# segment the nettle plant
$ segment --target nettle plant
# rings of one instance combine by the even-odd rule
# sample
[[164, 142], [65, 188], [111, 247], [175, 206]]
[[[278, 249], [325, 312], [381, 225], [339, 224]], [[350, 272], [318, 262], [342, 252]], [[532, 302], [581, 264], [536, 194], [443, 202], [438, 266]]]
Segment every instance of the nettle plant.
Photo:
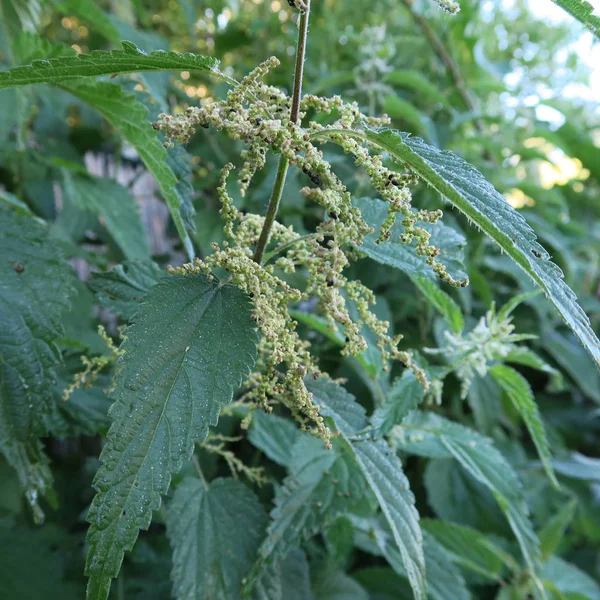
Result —
[[[124, 556], [156, 514], [166, 525], [172, 548], [175, 598], [282, 598], [301, 588], [306, 561], [298, 546], [321, 533], [329, 556], [345, 552], [344, 543], [385, 559], [399, 577], [393, 582], [399, 597], [469, 599], [465, 570], [475, 581], [501, 582], [501, 598], [570, 598], [548, 581], [547, 565], [568, 514], [538, 536], [532, 526], [517, 473], [490, 438], [438, 414], [437, 407], [444, 402], [444, 382], [451, 373], [461, 382], [461, 398], [466, 398], [476, 378], [488, 375], [502, 389], [527, 428], [549, 480], [557, 487], [547, 436], [528, 382], [509, 363], [526, 365], [550, 374], [560, 386], [560, 374], [522, 343], [532, 336], [515, 332], [510, 313], [531, 295], [519, 296], [498, 310], [494, 307], [468, 332], [459, 306], [443, 288], [470, 284], [459, 259], [465, 240], [442, 223], [443, 211], [414, 207], [410, 190], [424, 183], [496, 243], [542, 291], [599, 365], [600, 345], [585, 313], [530, 227], [479, 172], [456, 155], [389, 128], [389, 118], [363, 115], [355, 102], [301, 93], [311, 0], [288, 1], [298, 16], [298, 39], [291, 95], [265, 82], [280, 62], [271, 56], [238, 82], [219, 70], [216, 60], [197, 55], [158, 51], [147, 54], [128, 41], [118, 50], [76, 54], [31, 35], [15, 43], [15, 55], [29, 63], [0, 73], [0, 89], [16, 88], [18, 101], [28, 103], [25, 85], [52, 83], [97, 110], [136, 151], [159, 185], [189, 261], [163, 270], [150, 261], [137, 216], [110, 182], [97, 180], [63, 160], [61, 190], [100, 216], [110, 231], [119, 219], [131, 219], [132, 234], [114, 237], [129, 262], [95, 274], [92, 283], [99, 302], [130, 324], [119, 333], [120, 345], [101, 328], [97, 356], [82, 356], [83, 365], [54, 393], [62, 359], [56, 345], [64, 336], [62, 316], [79, 292], [80, 285], [47, 226], [16, 196], [4, 191], [0, 227], [1, 269], [0, 451], [15, 470], [37, 522], [43, 520], [41, 498], [53, 504], [52, 475], [41, 441], [65, 410], [85, 410], [76, 394], [103, 381], [111, 402], [110, 425], [93, 485], [96, 492], [88, 511], [87, 565], [88, 599], [108, 599], [112, 579], [118, 576]], [[520, 555], [469, 527], [419, 517], [401, 457], [453, 458], [494, 499], [512, 529]], [[224, 164], [217, 189], [224, 240], [202, 258], [196, 256], [189, 232], [193, 208], [182, 175], [182, 147], [202, 128], [220, 130], [244, 145], [239, 166]], [[364, 257], [405, 272], [447, 325], [439, 346], [418, 352], [404, 347], [387, 320], [377, 317], [375, 293], [350, 275], [351, 265]], [[92, 78], [158, 71], [202, 72], [230, 84], [225, 97], [170, 113], [128, 84]], [[370, 412], [321, 368], [306, 331], [326, 336], [359, 367], [372, 393], [374, 409]], [[312, 231], [300, 232], [276, 221], [289, 169], [301, 170], [308, 184], [299, 192], [316, 207], [318, 222]], [[244, 462], [235, 450], [246, 431], [252, 444], [288, 473], [277, 486], [270, 519], [258, 496], [239, 477], [257, 487], [269, 481], [262, 467]], [[279, 161], [266, 214], [241, 212], [230, 194], [234, 171], [242, 197], [273, 153]], [[368, 178], [373, 197], [355, 198], [323, 153], [326, 144], [338, 146]], [[199, 457], [208, 453], [224, 459], [232, 477], [206, 480]], [[322, 584], [349, 597], [361, 597], [343, 571], [332, 571]], [[237, 421], [235, 435], [213, 430], [222, 414]], [[392, 381], [375, 378], [395, 363], [403, 365], [403, 374]], [[437, 0], [443, 10], [457, 12], [457, 2]], [[176, 485], [164, 512], [161, 505], [174, 477]], [[431, 469], [428, 478], [449, 476]]]

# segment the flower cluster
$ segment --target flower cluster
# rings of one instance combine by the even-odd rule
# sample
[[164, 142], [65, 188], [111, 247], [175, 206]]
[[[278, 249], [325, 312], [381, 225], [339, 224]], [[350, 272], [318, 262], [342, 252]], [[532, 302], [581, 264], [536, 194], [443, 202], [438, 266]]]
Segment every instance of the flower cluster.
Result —
[[441, 9], [448, 13], [453, 15], [457, 14], [460, 10], [460, 4], [455, 0], [435, 0]]
[[[189, 108], [179, 115], [162, 115], [155, 127], [166, 133], [167, 145], [174, 140], [186, 143], [199, 127], [211, 127], [226, 131], [230, 137], [245, 144], [238, 181], [242, 194], [246, 193], [254, 175], [264, 167], [266, 154], [270, 151], [282, 155], [290, 166], [300, 169], [313, 185], [302, 188], [301, 193], [322, 208], [324, 217], [311, 234], [302, 236], [278, 223], [274, 223], [263, 265], [254, 261], [254, 251], [265, 222], [263, 216], [239, 213], [227, 191], [227, 179], [234, 167], [230, 163], [223, 168], [218, 190], [225, 233], [229, 239], [221, 245], [213, 244], [213, 254], [172, 271], [183, 274], [204, 273], [210, 277], [217, 270], [226, 270], [230, 282], [249, 295], [255, 306], [253, 316], [262, 333], [260, 371], [251, 376], [249, 397], [254, 404], [268, 408], [271, 399], [284, 403], [307, 429], [311, 429], [329, 445], [330, 434], [305, 384], [305, 377], [321, 375], [307, 345], [296, 332], [297, 323], [289, 314], [289, 305], [312, 297], [333, 331], [342, 330], [346, 340], [342, 354], [355, 355], [365, 350], [367, 344], [361, 332], [365, 326], [375, 333], [386, 369], [390, 360], [397, 360], [412, 369], [425, 388], [429, 386], [425, 374], [413, 361], [410, 353], [397, 349], [402, 336], [388, 336], [389, 323], [379, 320], [370, 309], [375, 302], [374, 294], [358, 281], [349, 281], [343, 272], [363, 243], [364, 237], [374, 232], [353, 202], [350, 192], [334, 172], [318, 147], [324, 133], [354, 157], [355, 164], [365, 171], [376, 191], [389, 204], [388, 216], [378, 232], [377, 243], [385, 243], [392, 236], [392, 227], [399, 215], [403, 229], [401, 243], [417, 241], [416, 250], [442, 279], [453, 285], [467, 285], [452, 278], [437, 260], [439, 249], [429, 243], [430, 233], [418, 223], [435, 223], [442, 215], [441, 211], [414, 210], [409, 187], [418, 181], [412, 172], [398, 173], [386, 167], [383, 155], [372, 154], [367, 144], [344, 133], [364, 126], [388, 123], [387, 117], [376, 119], [362, 115], [356, 103], [346, 104], [338, 95], [328, 99], [307, 94], [300, 102], [300, 118], [297, 124], [290, 120], [291, 100], [285, 93], [264, 83], [263, 79], [279, 62], [273, 57], [254, 70], [229, 92], [224, 100]], [[284, 275], [298, 270], [305, 274], [305, 284], [298, 290], [284, 281]], [[305, 127], [302, 123], [315, 114], [330, 115], [331, 124], [325, 125], [310, 120]], [[351, 318], [350, 306], [355, 308], [358, 319]]]
[[451, 368], [461, 382], [461, 398], [466, 398], [472, 381], [476, 375], [485, 376], [492, 362], [504, 359], [512, 352], [518, 349], [516, 342], [527, 340], [535, 337], [528, 334], [513, 334], [514, 328], [511, 317], [505, 316], [502, 311], [497, 315], [493, 303], [491, 308], [472, 330], [465, 336], [447, 331], [445, 333], [447, 345], [438, 349], [424, 349], [428, 354], [441, 354], [449, 360]]

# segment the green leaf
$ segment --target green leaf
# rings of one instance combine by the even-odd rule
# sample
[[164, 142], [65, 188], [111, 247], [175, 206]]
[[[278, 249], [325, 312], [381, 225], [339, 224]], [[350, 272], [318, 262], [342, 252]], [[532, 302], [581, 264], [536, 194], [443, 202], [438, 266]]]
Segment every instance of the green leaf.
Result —
[[170, 276], [163, 279], [150, 290], [127, 330], [122, 348], [125, 352], [111, 392], [114, 403], [109, 413], [113, 421], [101, 457], [103, 464], [96, 474], [94, 486], [97, 492], [87, 517], [91, 524], [88, 534], [89, 551], [86, 568], [89, 577], [88, 596], [90, 600], [106, 600], [112, 579], [118, 574], [125, 550], [133, 548], [139, 529], [149, 527], [153, 510], [160, 508], [161, 496], [168, 491], [171, 477], [192, 454], [195, 441], [202, 441], [207, 437], [209, 425], [216, 425], [221, 408], [231, 400], [234, 393], [255, 362], [257, 338], [247, 298], [235, 287], [212, 281], [203, 276]]
[[455, 458], [468, 473], [492, 492], [509, 523], [519, 543], [523, 555], [531, 570], [535, 571], [539, 556], [539, 544], [528, 516], [528, 510], [521, 491], [521, 484], [515, 472], [499, 451], [493, 445], [491, 440], [466, 427], [434, 414], [414, 411], [405, 420], [402, 425], [395, 428], [393, 432], [395, 442], [399, 448], [409, 453], [434, 458]]
[[41, 496], [49, 495], [52, 501], [51, 473], [39, 439], [45, 432], [44, 417], [52, 412], [53, 397], [52, 390], [56, 375], [54, 370], [60, 361], [60, 355], [54, 343], [64, 334], [60, 316], [69, 306], [69, 301], [74, 293], [74, 273], [60, 252], [55, 241], [49, 238], [47, 229], [30, 218], [0, 208], [0, 450], [17, 473], [36, 520], [40, 521], [44, 518], [39, 503]]
[[475, 168], [451, 152], [440, 150], [427, 144], [418, 138], [390, 130], [375, 131], [368, 129], [356, 135], [387, 151], [394, 157], [405, 163], [501, 247], [534, 281], [542, 290], [600, 367], [600, 342], [591, 327], [588, 317], [578, 304], [574, 293], [565, 282], [561, 270], [550, 260], [547, 252], [537, 243], [535, 234], [521, 214], [514, 210], [503, 197]]
[[263, 411], [259, 409], [254, 413], [251, 426], [248, 433], [248, 439], [252, 444], [266, 454], [267, 457], [281, 466], [288, 466], [292, 457], [292, 450], [300, 436], [300, 432], [294, 422], [288, 419], [271, 414], [267, 414]]
[[241, 482], [231, 479], [217, 479], [208, 484], [193, 478], [187, 478], [177, 488], [167, 510], [167, 531], [173, 547], [173, 578], [176, 598], [200, 600], [227, 600], [240, 597], [242, 582], [252, 565], [267, 524], [267, 516], [256, 495]]
[[322, 378], [316, 381], [308, 382], [307, 387], [313, 394], [315, 403], [321, 405], [321, 414], [331, 418], [340, 434], [350, 445], [362, 472], [375, 496], [384, 515], [398, 549], [416, 600], [426, 599], [425, 562], [422, 546], [422, 537], [418, 521], [419, 517], [408, 480], [404, 474], [400, 460], [388, 444], [382, 441], [353, 440], [353, 435], [366, 427], [366, 421], [363, 409], [348, 392], [340, 386], [329, 380]]
[[139, 210], [135, 200], [128, 190], [113, 180], [104, 178], [94, 177], [85, 178], [80, 176], [71, 176], [67, 170], [63, 170], [63, 188], [67, 199], [80, 209], [89, 211], [99, 216], [106, 228], [122, 251], [126, 258], [130, 260], [139, 260], [150, 259], [150, 250], [146, 234], [140, 218]]
[[158, 283], [159, 279], [168, 274], [161, 270], [153, 261], [126, 261], [105, 272], [92, 272], [90, 287], [96, 294], [96, 299], [102, 307], [107, 308], [121, 316], [125, 321], [129, 320], [152, 286]]
[[246, 593], [249, 593], [256, 583], [285, 557], [291, 548], [298, 545], [304, 539], [316, 534], [325, 525], [351, 509], [363, 496], [365, 483], [359, 472], [354, 456], [345, 445], [336, 441], [334, 445], [334, 451], [327, 450], [321, 440], [303, 434], [294, 447], [289, 469], [290, 473], [277, 494], [267, 535], [259, 550], [257, 562], [248, 579]]
[[405, 417], [420, 404], [424, 397], [425, 391], [423, 386], [416, 378], [413, 372], [409, 370], [405, 370], [401, 377], [397, 378], [386, 395], [383, 403], [376, 409], [371, 417], [371, 423], [374, 429], [374, 434], [377, 438], [385, 436], [392, 430], [394, 426], [400, 424]]
[[369, 600], [369, 594], [364, 590], [360, 584], [345, 573], [341, 571], [334, 571], [326, 573], [317, 580], [313, 587], [313, 593], [315, 600]]
[[600, 16], [594, 15], [594, 8], [590, 3], [585, 0], [554, 0], [552, 1], [578, 20], [594, 34], [600, 40]]
[[423, 277], [410, 277], [417, 288], [440, 314], [455, 334], [461, 333], [464, 327], [464, 319], [460, 308], [453, 298], [446, 293], [430, 280]]
[[106, 82], [79, 81], [61, 84], [62, 86], [101, 113], [114, 128], [135, 148], [146, 167], [154, 177], [164, 198], [190, 261], [194, 255], [192, 244], [182, 213], [182, 208], [187, 212], [187, 208], [180, 194], [178, 187], [180, 183], [168, 163], [168, 153], [158, 139], [156, 133], [147, 120], [148, 109], [136, 99], [135, 94], [126, 92], [119, 86]]
[[551, 455], [545, 429], [529, 383], [523, 376], [511, 367], [500, 364], [492, 367], [489, 371], [491, 375], [504, 391], [522, 418], [528, 429], [547, 474], [554, 486], [559, 487], [551, 463]]
[[251, 596], [252, 600], [312, 600], [309, 566], [304, 552], [298, 548], [293, 548], [279, 564], [269, 570], [257, 584], [256, 588]]
[[394, 85], [420, 92], [423, 98], [443, 105], [448, 107], [448, 101], [445, 95], [441, 92], [437, 86], [432, 83], [418, 71], [401, 69], [395, 70], [385, 74], [385, 81]]
[[542, 573], [542, 577], [544, 584], [549, 590], [558, 592], [568, 599], [579, 600], [600, 600], [600, 587], [594, 579], [574, 565], [567, 562], [557, 557], [551, 557], [544, 565]]
[[383, 111], [393, 119], [397, 120], [405, 124], [411, 129], [418, 133], [422, 134], [424, 127], [421, 114], [411, 103], [399, 96], [390, 94], [385, 97], [383, 104]]
[[[390, 239], [379, 244], [375, 243], [378, 236], [378, 231], [388, 214], [388, 204], [380, 199], [362, 198], [355, 201], [366, 222], [376, 230], [365, 237], [363, 243], [358, 250], [378, 262], [397, 268], [412, 276], [425, 277], [433, 280], [437, 278], [431, 267], [427, 265], [425, 257], [416, 256], [416, 240], [409, 244], [403, 244], [399, 241], [404, 229], [398, 220], [392, 228], [392, 235]], [[463, 265], [464, 255], [463, 250], [466, 243], [465, 238], [453, 229], [439, 222], [435, 224], [423, 224], [424, 228], [432, 234], [431, 243], [437, 246], [441, 253], [439, 257], [440, 262], [447, 266], [448, 272], [458, 279], [463, 279], [467, 277]]]
[[132, 42], [123, 41], [121, 50], [103, 51], [97, 50], [90, 53], [43, 60], [34, 60], [31, 64], [0, 72], [0, 89], [43, 83], [52, 83], [65, 82], [85, 77], [96, 77], [103, 75], [156, 71], [196, 71], [217, 73], [218, 61], [213, 58], [187, 53], [156, 51], [147, 54], [143, 52]]
[[462, 567], [492, 580], [498, 581], [504, 568], [514, 569], [518, 567], [512, 557], [501, 548], [488, 539], [483, 533], [471, 528], [444, 521], [428, 519], [423, 519], [420, 526], [436, 539], [438, 543], [444, 547], [453, 562]]
[[546, 561], [556, 550], [563, 537], [566, 530], [573, 519], [577, 508], [577, 502], [575, 498], [568, 502], [552, 517], [545, 523], [539, 534], [542, 557]]
[[120, 42], [119, 32], [106, 12], [99, 7], [94, 0], [52, 0], [58, 12], [69, 16], [75, 16], [93, 27], [93, 31], [101, 33], [106, 39], [116, 44]]
[[[510, 351], [503, 360], [507, 362], [521, 365], [538, 370], [548, 375], [550, 379], [549, 388], [550, 391], [561, 391], [564, 387], [564, 379], [561, 372], [553, 367], [544, 360], [536, 353], [525, 346], [519, 346]], [[589, 360], [589, 356], [582, 352], [586, 360]], [[581, 348], [577, 346], [578, 351]]]

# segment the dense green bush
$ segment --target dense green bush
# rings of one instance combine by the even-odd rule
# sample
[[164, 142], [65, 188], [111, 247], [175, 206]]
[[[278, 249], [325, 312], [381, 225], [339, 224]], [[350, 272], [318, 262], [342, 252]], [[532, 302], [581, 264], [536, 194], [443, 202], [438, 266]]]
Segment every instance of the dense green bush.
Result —
[[441, 0], [266, 1], [128, 0], [0, 0], [2, 64], [0, 87], [0, 597], [9, 600], [84, 597], [92, 598], [267, 599], [600, 600], [600, 458], [600, 344], [596, 335], [600, 318], [600, 110], [588, 85], [600, 24], [590, 5], [580, 0], [489, 2]]

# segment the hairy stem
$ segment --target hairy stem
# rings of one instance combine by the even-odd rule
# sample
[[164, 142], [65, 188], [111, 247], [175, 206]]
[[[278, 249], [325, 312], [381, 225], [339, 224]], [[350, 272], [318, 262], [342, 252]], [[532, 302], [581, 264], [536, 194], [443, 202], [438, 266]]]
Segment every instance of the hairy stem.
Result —
[[[254, 261], [261, 264], [265, 250], [269, 241], [271, 230], [277, 214], [285, 183], [288, 167], [288, 159], [281, 154], [279, 161], [276, 178], [271, 195], [264, 224], [258, 241], [254, 256]], [[302, 95], [302, 82], [307, 40], [308, 26], [310, 10], [310, 0], [305, 0], [306, 8], [300, 15], [299, 30], [297, 45], [295, 66], [294, 83], [290, 119], [293, 123], [297, 123], [299, 119], [300, 103]]]

